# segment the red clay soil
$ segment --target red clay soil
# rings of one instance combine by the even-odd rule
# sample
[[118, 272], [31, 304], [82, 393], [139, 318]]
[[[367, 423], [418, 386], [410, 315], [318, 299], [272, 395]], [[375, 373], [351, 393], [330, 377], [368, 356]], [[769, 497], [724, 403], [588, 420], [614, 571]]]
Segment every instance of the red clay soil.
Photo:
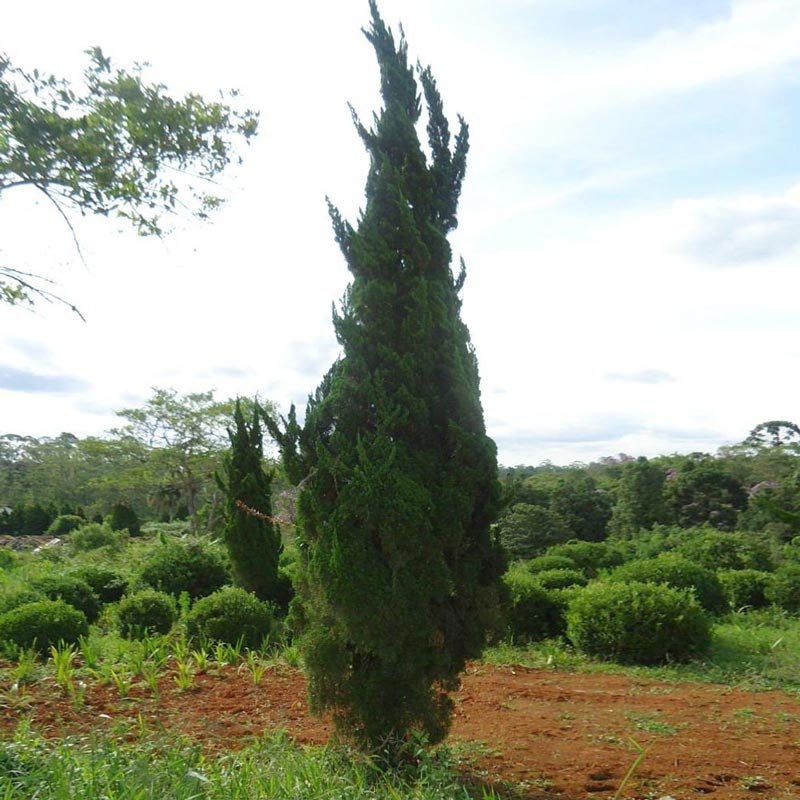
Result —
[[[612, 799], [636, 756], [629, 736], [649, 751], [622, 796], [644, 800], [682, 800], [707, 796], [715, 800], [737, 800], [760, 797], [770, 800], [800, 798], [800, 709], [797, 696], [777, 691], [752, 693], [711, 684], [654, 682], [621, 676], [579, 674], [478, 665], [470, 668], [456, 697], [456, 713], [449, 742], [462, 757], [472, 775], [507, 787], [512, 798]], [[0, 735], [13, 729], [20, 718], [30, 717], [34, 729], [52, 737], [99, 728], [134, 733], [142, 725], [184, 733], [210, 750], [232, 749], [271, 731], [284, 730], [299, 743], [323, 744], [332, 732], [328, 722], [308, 716], [303, 676], [290, 668], [269, 670], [258, 687], [246, 672], [227, 667], [219, 673], [199, 674], [192, 689], [178, 693], [171, 676], [164, 676], [158, 703], [144, 687], [135, 686], [126, 700], [111, 686], [90, 685], [79, 712], [52, 682], [44, 681], [29, 688], [26, 704], [0, 703]]]

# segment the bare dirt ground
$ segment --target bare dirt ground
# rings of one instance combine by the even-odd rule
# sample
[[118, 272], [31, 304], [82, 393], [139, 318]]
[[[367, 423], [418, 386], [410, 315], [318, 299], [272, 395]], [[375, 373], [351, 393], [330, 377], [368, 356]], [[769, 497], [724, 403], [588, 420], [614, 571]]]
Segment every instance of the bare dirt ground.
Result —
[[[770, 800], [800, 798], [800, 706], [797, 695], [774, 691], [753, 693], [712, 684], [655, 682], [621, 676], [580, 674], [475, 665], [468, 670], [456, 699], [456, 713], [449, 743], [465, 761], [471, 774], [518, 798], [557, 798], [561, 800], [612, 799], [636, 755], [629, 736], [647, 749], [647, 755], [622, 796], [643, 800], [707, 798], [726, 800], [760, 797]], [[0, 733], [11, 731], [20, 719], [30, 717], [34, 729], [51, 737], [101, 728], [133, 734], [143, 726], [184, 733], [210, 750], [232, 749], [271, 731], [284, 730], [299, 743], [325, 744], [332, 732], [329, 723], [308, 715], [303, 677], [296, 669], [278, 668], [268, 671], [257, 687], [247, 671], [228, 668], [198, 675], [191, 690], [178, 692], [170, 674], [163, 677], [159, 701], [138, 684], [124, 700], [113, 686], [89, 685], [82, 707], [78, 710], [56, 685], [46, 680], [28, 688], [25, 702], [0, 703]]]

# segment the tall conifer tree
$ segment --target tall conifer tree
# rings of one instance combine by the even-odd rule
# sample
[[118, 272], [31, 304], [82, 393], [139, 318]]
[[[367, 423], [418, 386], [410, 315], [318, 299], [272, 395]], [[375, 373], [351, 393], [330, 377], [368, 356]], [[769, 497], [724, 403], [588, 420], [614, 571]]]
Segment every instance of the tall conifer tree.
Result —
[[278, 575], [279, 560], [282, 549], [280, 531], [271, 516], [271, 475], [264, 471], [262, 435], [259, 418], [263, 413], [256, 402], [254, 407], [252, 424], [247, 423], [238, 398], [234, 413], [234, 427], [227, 430], [232, 446], [223, 461], [223, 477], [217, 476], [218, 483], [225, 495], [225, 524], [223, 536], [229, 553], [235, 583], [263, 600], [278, 601], [282, 596]]
[[302, 427], [292, 411], [282, 430], [269, 426], [281, 446], [289, 478], [302, 485], [299, 493], [301, 640], [313, 708], [332, 711], [339, 728], [367, 748], [396, 750], [413, 727], [424, 730], [434, 742], [446, 735], [453, 706], [446, 692], [455, 689], [467, 659], [479, 655], [495, 616], [502, 557], [488, 529], [496, 514], [499, 493], [495, 445], [486, 435], [480, 399], [477, 363], [460, 311], [459, 293], [464, 281], [464, 268], [454, 277], [447, 234], [456, 227], [456, 211], [468, 150], [468, 127], [462, 120], [453, 146], [436, 83], [429, 69], [418, 69], [428, 113], [428, 158], [415, 131], [421, 115], [421, 100], [403, 36], [397, 43], [371, 0], [371, 26], [364, 33], [374, 48], [380, 68], [383, 108], [368, 130], [353, 113], [356, 128], [370, 156], [365, 207], [356, 229], [330, 204], [334, 232], [353, 278], [333, 323], [343, 352], [309, 402]]

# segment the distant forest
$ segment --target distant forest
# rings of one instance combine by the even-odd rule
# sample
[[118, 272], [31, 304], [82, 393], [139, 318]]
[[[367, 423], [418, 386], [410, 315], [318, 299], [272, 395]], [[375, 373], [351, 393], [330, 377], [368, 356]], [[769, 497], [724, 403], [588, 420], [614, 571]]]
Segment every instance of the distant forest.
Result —
[[[740, 444], [722, 448], [715, 454], [696, 453], [645, 458], [621, 454], [586, 464], [500, 467], [498, 476], [503, 488], [503, 508], [496, 528], [511, 560], [535, 557], [551, 546], [574, 539], [588, 541], [635, 538], [642, 531], [709, 527], [719, 530], [757, 533], [779, 544], [800, 535], [800, 428], [789, 421], [770, 421], [759, 424]], [[227, 429], [231, 421], [232, 401], [216, 401], [211, 392], [180, 396], [172, 390], [158, 389], [144, 407], [119, 412], [126, 424], [102, 437], [79, 438], [67, 432], [50, 439], [5, 433], [0, 440], [0, 534], [44, 534], [58, 515], [69, 514], [91, 519], [105, 518], [120, 502], [133, 509], [141, 522], [187, 519], [196, 532], [218, 532], [223, 524], [220, 489], [215, 479], [229, 445]], [[289, 526], [294, 521], [292, 492], [277, 462], [266, 462], [274, 473], [273, 490], [277, 513]]]

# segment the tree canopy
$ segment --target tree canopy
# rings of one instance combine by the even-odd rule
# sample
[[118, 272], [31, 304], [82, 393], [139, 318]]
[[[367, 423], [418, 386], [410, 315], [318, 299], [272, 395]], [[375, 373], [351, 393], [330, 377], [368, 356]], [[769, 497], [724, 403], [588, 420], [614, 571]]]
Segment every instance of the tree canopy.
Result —
[[[129, 70], [115, 68], [98, 46], [87, 51], [90, 60], [84, 76], [84, 86], [78, 91], [65, 80], [34, 70], [28, 73], [0, 53], [0, 197], [9, 190], [26, 186], [35, 188], [52, 203], [72, 230], [67, 212], [71, 209], [84, 214], [116, 215], [129, 221], [139, 234], [161, 236], [165, 230], [162, 216], [182, 210], [202, 219], [222, 203], [212, 180], [231, 162], [235, 140], [249, 141], [257, 132], [258, 114], [249, 110], [238, 111], [227, 103], [237, 95], [233, 92], [212, 103], [193, 93], [177, 99], [168, 94], [163, 84], [146, 82], [140, 64]], [[10, 303], [33, 302], [34, 298], [62, 300], [42, 285], [40, 276], [0, 263], [0, 300]]]

